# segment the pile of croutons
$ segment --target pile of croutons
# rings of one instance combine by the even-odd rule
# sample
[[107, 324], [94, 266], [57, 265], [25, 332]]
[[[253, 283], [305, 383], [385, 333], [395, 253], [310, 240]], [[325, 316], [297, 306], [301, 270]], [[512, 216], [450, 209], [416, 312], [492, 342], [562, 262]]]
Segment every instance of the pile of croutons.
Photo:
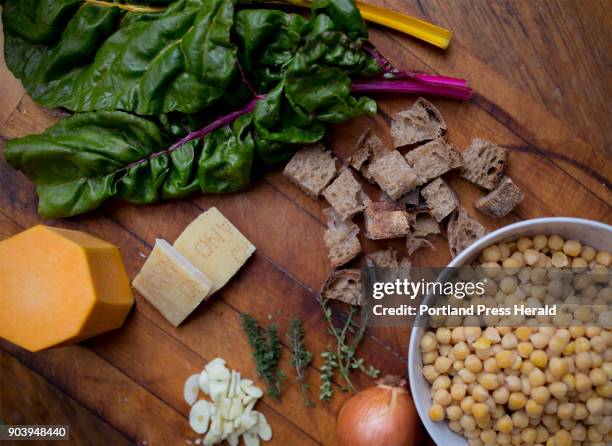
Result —
[[[405, 238], [408, 256], [419, 249], [432, 246], [427, 237], [443, 233], [441, 226], [448, 219], [445, 234], [453, 257], [486, 233], [486, 229], [462, 207], [456, 194], [441, 176], [457, 168], [461, 177], [487, 190], [488, 194], [475, 202], [476, 209], [494, 218], [502, 218], [523, 200], [523, 194], [517, 185], [504, 174], [508, 159], [508, 150], [483, 139], [473, 139], [469, 147], [461, 152], [444, 138], [447, 126], [440, 112], [427, 100], [420, 98], [409, 109], [399, 112], [393, 118], [390, 130], [395, 149], [387, 147], [371, 129], [367, 129], [360, 138], [353, 153], [338, 170], [337, 158], [320, 143], [304, 147], [296, 153], [286, 166], [284, 174], [290, 181], [314, 198], [322, 195], [331, 206], [324, 211], [328, 220], [328, 227], [324, 235], [330, 261], [335, 270], [330, 276], [322, 292], [324, 297], [338, 299], [355, 305], [360, 303], [360, 270], [337, 269], [357, 257], [363, 251], [358, 236], [360, 228], [352, 219], [362, 212], [365, 228], [365, 237], [372, 240]], [[396, 251], [389, 249], [367, 255], [379, 267], [411, 267], [408, 257], [398, 261]], [[381, 188], [380, 201], [372, 201], [354, 174]], [[404, 155], [397, 149], [408, 147], [412, 148]]]

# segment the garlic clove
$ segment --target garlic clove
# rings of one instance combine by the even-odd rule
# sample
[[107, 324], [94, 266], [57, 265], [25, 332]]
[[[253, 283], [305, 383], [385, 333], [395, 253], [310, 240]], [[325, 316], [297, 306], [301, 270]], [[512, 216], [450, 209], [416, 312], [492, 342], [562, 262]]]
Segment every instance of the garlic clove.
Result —
[[189, 423], [192, 430], [199, 434], [203, 434], [207, 431], [210, 419], [210, 403], [205, 400], [200, 400], [193, 405], [190, 411], [189, 418]]
[[207, 372], [204, 370], [199, 374], [198, 384], [200, 388], [204, 393], [208, 395], [210, 394], [209, 387], [209, 381]]
[[243, 405], [246, 406], [252, 401], [256, 398], [249, 395], [244, 395], [241, 400]]
[[249, 379], [242, 379], [240, 383], [240, 387], [244, 390], [248, 387], [254, 386], [253, 385], [253, 381]]
[[184, 387], [184, 399], [191, 407], [197, 400], [199, 389], [199, 384], [198, 386], [199, 378], [199, 374], [194, 374], [189, 377], [185, 382]]

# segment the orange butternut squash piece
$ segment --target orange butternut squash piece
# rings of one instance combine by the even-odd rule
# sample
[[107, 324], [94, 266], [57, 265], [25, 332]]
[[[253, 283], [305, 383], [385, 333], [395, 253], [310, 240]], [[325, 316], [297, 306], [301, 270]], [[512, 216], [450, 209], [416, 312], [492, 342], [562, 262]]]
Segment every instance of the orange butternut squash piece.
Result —
[[54, 346], [73, 343], [121, 326], [134, 302], [128, 277], [116, 246], [83, 232], [37, 225], [0, 243], [0, 337], [31, 351], [37, 351]]

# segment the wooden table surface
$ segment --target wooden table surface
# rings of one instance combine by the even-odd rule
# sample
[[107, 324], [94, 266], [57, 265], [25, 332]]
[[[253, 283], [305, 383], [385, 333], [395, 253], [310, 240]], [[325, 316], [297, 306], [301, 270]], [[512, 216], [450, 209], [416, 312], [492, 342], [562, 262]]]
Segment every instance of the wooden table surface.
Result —
[[[197, 436], [190, 431], [187, 419], [189, 408], [182, 398], [183, 380], [218, 355], [245, 376], [255, 377], [250, 349], [240, 327], [239, 312], [250, 312], [262, 322], [276, 321], [284, 334], [291, 318], [298, 316], [304, 322], [307, 345], [317, 356], [307, 375], [316, 399], [320, 354], [331, 341], [314, 298], [330, 270], [323, 241], [325, 202], [306, 197], [274, 171], [243, 193], [221, 196], [194, 195], [191, 199], [137, 207], [114, 201], [94, 212], [75, 218], [45, 222], [58, 226], [85, 230], [119, 246], [129, 275], [134, 278], [157, 237], [172, 241], [193, 218], [214, 204], [257, 246], [257, 253], [223, 291], [196, 310], [180, 328], [174, 328], [137, 293], [136, 303], [123, 328], [78, 345], [32, 354], [4, 342], [0, 344], [0, 419], [8, 424], [71, 424], [72, 445], [191, 445]], [[487, 138], [512, 149], [508, 173], [525, 191], [525, 201], [509, 216], [497, 222], [477, 213], [471, 205], [483, 192], [453, 175], [449, 181], [471, 213], [491, 229], [523, 219], [546, 216], [573, 216], [611, 222], [612, 134], [612, 99], [610, 74], [612, 1], [527, 0], [507, 1], [471, 0], [367, 0], [369, 2], [418, 16], [455, 30], [452, 45], [445, 53], [392, 31], [372, 27], [371, 38], [396, 66], [468, 78], [476, 92], [470, 103], [433, 99], [448, 123], [450, 141], [464, 149], [473, 137]], [[281, 403], [264, 398], [257, 407], [266, 415], [275, 433], [270, 445], [333, 444], [334, 418], [348, 395], [337, 393], [332, 402], [305, 410], [298, 387], [290, 379]], [[25, 95], [20, 84], [1, 63], [0, 68], [0, 136], [5, 139], [43, 130], [58, 118], [58, 112], [44, 110]], [[0, 155], [0, 240], [40, 222], [34, 188], [21, 174], [11, 169]], [[385, 373], [405, 374], [409, 329], [370, 329], [359, 352]], [[347, 154], [365, 125], [388, 139], [388, 116], [412, 104], [413, 97], [380, 97], [378, 117], [361, 118], [334, 130], [329, 145], [342, 157]], [[416, 265], [445, 265], [449, 259], [446, 242], [440, 237], [434, 250], [420, 250], [411, 258]], [[383, 245], [365, 242], [365, 250], [372, 251]], [[369, 380], [357, 377], [359, 386], [369, 386]], [[283, 365], [288, 371], [288, 352], [285, 348]]]

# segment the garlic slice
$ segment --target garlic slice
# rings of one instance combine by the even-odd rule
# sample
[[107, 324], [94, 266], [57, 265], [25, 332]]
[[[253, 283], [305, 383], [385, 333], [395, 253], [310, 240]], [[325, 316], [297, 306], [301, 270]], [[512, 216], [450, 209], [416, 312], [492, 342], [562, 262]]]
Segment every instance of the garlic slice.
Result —
[[189, 418], [189, 423], [192, 430], [199, 434], [203, 434], [207, 431], [211, 415], [210, 412], [210, 408], [211, 404], [205, 400], [200, 400], [193, 405], [190, 411]]
[[265, 417], [260, 411], [254, 411], [251, 413], [256, 414], [258, 420], [256, 426], [257, 433], [261, 439], [265, 441], [269, 441], [272, 437], [272, 433], [271, 428], [268, 423]]
[[255, 398], [260, 398], [263, 396], [263, 392], [260, 388], [253, 385], [246, 388], [245, 391], [248, 395], [252, 396]]
[[207, 364], [205, 368], [208, 374], [209, 381], [215, 380], [222, 381], [229, 381], [231, 376], [229, 369], [225, 365], [218, 362], [212, 362]]
[[212, 400], [215, 401], [219, 398], [226, 394], [228, 386], [228, 381], [211, 380], [209, 383], [209, 394]]
[[239, 442], [239, 435], [235, 432], [234, 432], [228, 436], [227, 441], [230, 446], [238, 446]]
[[259, 441], [259, 436], [254, 432], [253, 432], [248, 431], [243, 434], [243, 438], [245, 445], [246, 446], [259, 446], [260, 442]]
[[209, 388], [209, 384], [208, 373], [204, 370], [199, 374], [198, 384], [200, 388], [205, 394], [209, 395], [210, 393]]
[[184, 387], [184, 399], [191, 407], [197, 400], [199, 389], [198, 380], [199, 382], [199, 374], [195, 374], [190, 376], [185, 382]]

